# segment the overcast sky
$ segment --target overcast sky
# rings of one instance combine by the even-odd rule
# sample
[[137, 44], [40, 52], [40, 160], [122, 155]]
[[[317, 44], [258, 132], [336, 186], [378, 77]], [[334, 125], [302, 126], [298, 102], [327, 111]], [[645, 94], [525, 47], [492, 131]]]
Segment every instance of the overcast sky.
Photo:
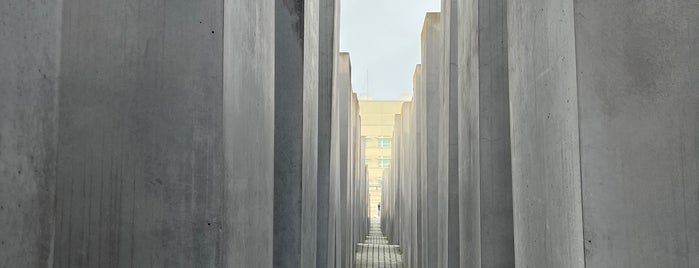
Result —
[[420, 34], [426, 12], [437, 12], [440, 8], [440, 0], [341, 0], [340, 51], [350, 52], [352, 67], [352, 83], [354, 91], [360, 94], [368, 92], [371, 99], [378, 100], [390, 100], [399, 99], [403, 94], [412, 94], [412, 77], [415, 66], [420, 60]]

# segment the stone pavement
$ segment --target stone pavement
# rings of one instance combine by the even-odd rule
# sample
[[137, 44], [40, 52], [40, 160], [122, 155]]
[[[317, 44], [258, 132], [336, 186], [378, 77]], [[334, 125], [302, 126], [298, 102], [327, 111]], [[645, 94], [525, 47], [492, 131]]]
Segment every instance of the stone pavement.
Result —
[[355, 267], [360, 268], [385, 268], [403, 268], [402, 256], [399, 245], [389, 245], [386, 237], [382, 233], [380, 226], [380, 220], [376, 216], [371, 219], [369, 235], [366, 238], [365, 243], [358, 243], [356, 250], [356, 254]]

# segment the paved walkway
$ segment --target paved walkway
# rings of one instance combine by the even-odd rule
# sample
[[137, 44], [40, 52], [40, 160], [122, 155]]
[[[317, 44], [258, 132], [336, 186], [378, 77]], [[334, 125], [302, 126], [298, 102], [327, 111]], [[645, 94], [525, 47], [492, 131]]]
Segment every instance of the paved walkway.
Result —
[[387, 237], [384, 237], [380, 228], [380, 223], [378, 218], [374, 217], [371, 221], [369, 234], [366, 238], [365, 243], [358, 243], [357, 247], [355, 265], [358, 268], [403, 268], [401, 252], [398, 245], [388, 245]]

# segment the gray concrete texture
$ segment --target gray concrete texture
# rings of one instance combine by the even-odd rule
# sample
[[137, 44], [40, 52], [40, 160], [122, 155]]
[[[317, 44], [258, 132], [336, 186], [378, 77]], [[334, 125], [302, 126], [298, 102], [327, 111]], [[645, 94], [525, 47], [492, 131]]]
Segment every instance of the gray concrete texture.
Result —
[[[341, 145], [330, 129], [341, 120], [325, 117], [320, 127], [318, 109], [331, 115], [341, 101], [334, 95], [339, 5], [334, 1], [307, 1], [303, 3], [228, 0], [221, 2], [157, 2], [132, 6], [104, 1], [87, 3], [39, 1], [1, 4], [0, 58], [4, 64], [0, 77], [0, 161], [0, 262], [3, 267], [109, 267], [113, 266], [226, 267], [316, 266], [317, 256], [316, 222], [317, 194], [324, 197], [326, 253], [327, 260], [334, 264], [340, 202], [338, 157], [332, 157]], [[357, 170], [355, 201], [366, 202], [365, 169], [350, 160]], [[366, 231], [366, 217], [357, 217], [355, 237]], [[322, 170], [328, 190], [315, 188], [315, 177]], [[326, 166], [317, 166], [316, 154], [325, 151]], [[317, 137], [318, 128], [324, 128], [322, 146]], [[367, 212], [357, 202], [355, 215]], [[345, 249], [352, 250], [350, 241], [344, 240]], [[317, 93], [322, 84], [324, 96]], [[350, 101], [349, 91], [343, 101]], [[325, 28], [320, 27], [321, 14]]]
[[318, 108], [318, 86], [319, 20], [318, 15], [319, 5], [318, 0], [306, 0], [293, 2], [277, 2], [275, 14], [275, 117], [274, 202], [274, 267], [314, 267], [316, 260], [317, 198]]
[[620, 263], [625, 267], [699, 267], [699, 83], [699, 2], [690, 0], [663, 2], [641, 2], [619, 0], [603, 2], [574, 1], [575, 16], [576, 63], [582, 195], [583, 236], [586, 267], [615, 266]]
[[459, 123], [458, 96], [459, 92], [458, 83], [458, 56], [460, 51], [458, 44], [459, 27], [457, 27], [458, 17], [458, 0], [442, 0], [441, 22], [443, 34], [443, 49], [442, 70], [440, 80], [440, 85], [443, 89], [440, 114], [439, 166], [438, 185], [438, 263], [438, 267], [456, 267], [460, 266], [459, 207], [458, 141]]
[[[159, 2], [128, 8], [119, 3], [102, 1], [89, 4], [65, 1], [63, 7], [59, 133], [54, 267], [151, 266], [186, 267], [229, 266], [242, 263], [251, 266], [271, 266], [273, 126], [273, 52], [273, 5], [271, 1], [246, 2], [229, 0], [225, 10], [222, 2], [172, 3]], [[85, 23], [85, 18], [101, 18]], [[254, 65], [258, 72], [249, 72]]]
[[[116, 2], [100, 1], [92, 3], [87, 7], [76, 1], [64, 1], [59, 106], [58, 180], [56, 184], [56, 213], [54, 267], [147, 266], [191, 267], [223, 265], [223, 237], [221, 229], [228, 228], [224, 212], [225, 169], [223, 141], [224, 124], [223, 19], [222, 3], [178, 3], [165, 6], [162, 2], [136, 8], [128, 8]], [[260, 152], [259, 160], [265, 164], [266, 150]], [[272, 117], [261, 117], [263, 124], [271, 123], [264, 120]], [[98, 18], [85, 23], [85, 17]], [[271, 114], [260, 110], [260, 116]], [[202, 48], [192, 52], [191, 47]], [[270, 52], [262, 47], [260, 52]]]
[[351, 227], [349, 198], [348, 194], [349, 190], [350, 170], [351, 130], [350, 109], [352, 92], [351, 77], [351, 62], [349, 53], [340, 53], [338, 58], [337, 75], [338, 109], [337, 107], [338, 125], [338, 150], [337, 154], [338, 162], [338, 194], [339, 205], [336, 225], [337, 235], [335, 247], [336, 248], [335, 267], [348, 267], [350, 260], [353, 256], [353, 246], [351, 243], [350, 231]]
[[333, 166], [331, 162], [332, 145], [333, 115], [334, 98], [336, 94], [335, 87], [336, 68], [338, 51], [339, 25], [338, 20], [339, 2], [335, 0], [319, 0], [319, 51], [318, 74], [318, 154], [317, 193], [317, 220], [316, 267], [330, 267], [330, 263], [334, 263], [334, 245], [334, 237], [335, 229], [334, 208], [338, 205], [334, 202], [333, 189], [334, 185], [331, 181], [337, 177], [331, 170]]
[[415, 166], [414, 175], [414, 184], [412, 196], [415, 198], [415, 231], [413, 243], [415, 251], [413, 257], [412, 263], [417, 266], [422, 266], [424, 259], [424, 245], [422, 241], [424, 241], [423, 231], [424, 217], [423, 218], [424, 208], [424, 194], [422, 180], [426, 175], [425, 166], [426, 161], [425, 152], [425, 140], [424, 138], [426, 130], [425, 123], [425, 102], [423, 86], [422, 66], [417, 64], [413, 79], [414, 85], [414, 91], [413, 98], [414, 108], [413, 112], [415, 139], [414, 137], [415, 148], [413, 153]]
[[697, 173], [697, 120], [699, 109], [697, 36], [699, 4], [695, 1], [637, 2], [619, 0], [605, 2], [561, 1], [514, 1], [508, 5], [509, 60], [515, 241], [516, 265], [542, 267], [695, 267], [699, 264], [699, 199]]
[[54, 235], [54, 198], [56, 181], [57, 103], [60, 55], [61, 11], [61, 1], [1, 1], [0, 6], [0, 84], [0, 267], [49, 267], [54, 246], [51, 240]]
[[468, 245], [460, 248], [461, 265], [465, 267], [511, 267], [515, 265], [514, 258], [512, 207], [512, 186], [510, 158], [510, 131], [507, 62], [507, 42], [506, 5], [505, 1], [481, 1], [475, 0], [458, 3], [459, 33], [457, 46], [465, 48], [459, 51], [458, 59], [459, 73], [459, 88], [458, 111], [460, 115], [459, 140], [460, 214], [460, 228], [461, 243]]
[[425, 99], [420, 101], [423, 105], [425, 135], [423, 136], [425, 150], [423, 155], [424, 159], [424, 175], [421, 179], [423, 199], [422, 198], [423, 220], [422, 228], [423, 262], [423, 267], [436, 267], [438, 262], [437, 258], [438, 240], [438, 196], [440, 140], [440, 118], [444, 91], [440, 83], [442, 70], [443, 50], [442, 44], [443, 40], [440, 13], [427, 13], [422, 30], [422, 52], [421, 67], [422, 74], [421, 97]]

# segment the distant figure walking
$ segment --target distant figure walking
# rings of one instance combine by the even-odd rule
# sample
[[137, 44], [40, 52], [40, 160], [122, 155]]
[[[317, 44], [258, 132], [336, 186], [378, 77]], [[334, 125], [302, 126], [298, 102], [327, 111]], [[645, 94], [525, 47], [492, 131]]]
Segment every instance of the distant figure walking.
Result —
[[381, 203], [378, 203], [378, 217], [382, 216], [381, 215]]

